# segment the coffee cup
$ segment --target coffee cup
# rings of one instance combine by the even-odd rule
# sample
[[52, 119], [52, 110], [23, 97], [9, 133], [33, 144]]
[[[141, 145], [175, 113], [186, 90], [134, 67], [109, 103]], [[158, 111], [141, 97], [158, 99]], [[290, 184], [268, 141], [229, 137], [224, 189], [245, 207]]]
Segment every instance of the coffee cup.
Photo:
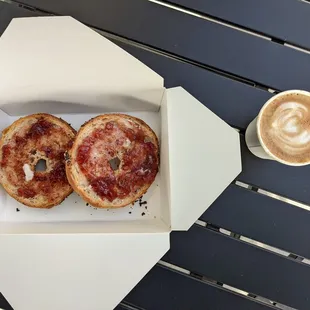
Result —
[[246, 131], [245, 138], [246, 143], [250, 151], [256, 156], [263, 159], [274, 160], [287, 165], [296, 166], [301, 166], [310, 164], [310, 92], [299, 90], [290, 90], [279, 93], [268, 100], [261, 109], [258, 115], [249, 125]]

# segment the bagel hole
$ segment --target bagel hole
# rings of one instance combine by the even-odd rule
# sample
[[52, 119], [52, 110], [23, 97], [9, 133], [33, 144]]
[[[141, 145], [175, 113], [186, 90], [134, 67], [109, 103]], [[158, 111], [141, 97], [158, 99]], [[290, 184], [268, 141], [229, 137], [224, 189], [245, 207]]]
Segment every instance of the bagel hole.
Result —
[[118, 170], [120, 163], [121, 162], [119, 158], [117, 157], [114, 158], [110, 160], [109, 159], [109, 163], [111, 167], [114, 171]]
[[41, 159], [36, 163], [35, 170], [36, 171], [46, 171], [47, 168], [46, 161], [47, 160]]

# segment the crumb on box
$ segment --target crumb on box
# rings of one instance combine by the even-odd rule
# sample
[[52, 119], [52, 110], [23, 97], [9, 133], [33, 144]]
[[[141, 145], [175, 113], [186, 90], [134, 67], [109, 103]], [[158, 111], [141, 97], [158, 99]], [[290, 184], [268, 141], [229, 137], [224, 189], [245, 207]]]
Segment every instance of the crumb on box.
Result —
[[143, 196], [139, 197], [136, 201], [135, 199], [135, 203], [138, 202], [140, 202], [138, 203], [142, 202], [142, 200]]

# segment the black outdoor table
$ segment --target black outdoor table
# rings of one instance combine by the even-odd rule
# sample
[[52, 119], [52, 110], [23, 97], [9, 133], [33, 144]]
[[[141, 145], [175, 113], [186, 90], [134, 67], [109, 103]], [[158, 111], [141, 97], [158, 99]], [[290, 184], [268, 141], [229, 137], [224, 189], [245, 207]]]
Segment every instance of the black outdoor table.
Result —
[[[97, 30], [164, 77], [166, 87], [182, 86], [222, 119], [240, 132], [243, 171], [237, 178], [187, 232], [171, 232], [171, 249], [132, 291], [116, 309], [174, 310], [223, 309], [310, 309], [310, 204], [310, 166], [290, 167], [271, 161], [258, 159], [249, 152], [244, 142], [245, 129], [267, 99], [277, 92], [289, 89], [301, 89], [310, 90], [310, 2], [295, 0], [173, 0], [169, 1], [125, 0], [23, 0], [19, 2], [0, 2], [0, 34], [14, 17], [49, 15], [70, 15]], [[0, 308], [5, 306], [5, 301], [0, 298]]]

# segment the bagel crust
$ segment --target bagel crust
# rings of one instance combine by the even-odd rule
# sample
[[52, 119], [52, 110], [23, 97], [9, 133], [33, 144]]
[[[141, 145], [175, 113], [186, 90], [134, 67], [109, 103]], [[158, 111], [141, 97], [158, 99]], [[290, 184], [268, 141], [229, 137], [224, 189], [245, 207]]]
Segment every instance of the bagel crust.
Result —
[[[39, 113], [20, 118], [3, 131], [0, 143], [0, 181], [7, 193], [18, 201], [30, 207], [41, 208], [50, 208], [61, 203], [72, 192], [72, 188], [68, 182], [65, 171], [65, 161], [64, 154], [72, 145], [76, 132], [70, 125], [61, 119], [48, 114]], [[40, 160], [44, 160], [46, 164], [46, 169], [41, 171], [36, 171], [36, 165]]]
[[144, 194], [153, 182], [158, 171], [159, 161], [159, 146], [157, 137], [151, 128], [143, 120], [124, 114], [105, 114], [96, 117], [85, 123], [78, 132], [73, 144], [66, 157], [66, 171], [68, 180], [76, 192], [86, 201], [95, 207], [104, 208], [116, 208], [123, 207], [133, 202]]

